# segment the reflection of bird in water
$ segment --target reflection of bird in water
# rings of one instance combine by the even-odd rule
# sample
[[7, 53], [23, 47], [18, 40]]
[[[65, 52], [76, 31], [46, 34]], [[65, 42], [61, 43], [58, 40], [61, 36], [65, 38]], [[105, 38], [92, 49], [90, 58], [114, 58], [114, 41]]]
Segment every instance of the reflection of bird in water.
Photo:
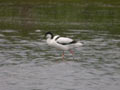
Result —
[[82, 43], [76, 41], [70, 38], [64, 37], [60, 37], [59, 35], [55, 35], [55, 37], [51, 32], [47, 32], [45, 35], [45, 36], [47, 39], [47, 44], [50, 46], [57, 48], [61, 50], [63, 50], [62, 58], [64, 59], [64, 51], [68, 50], [68, 52], [69, 50], [73, 57], [74, 52], [73, 54], [73, 51], [70, 49], [75, 48], [83, 45], [82, 44]]

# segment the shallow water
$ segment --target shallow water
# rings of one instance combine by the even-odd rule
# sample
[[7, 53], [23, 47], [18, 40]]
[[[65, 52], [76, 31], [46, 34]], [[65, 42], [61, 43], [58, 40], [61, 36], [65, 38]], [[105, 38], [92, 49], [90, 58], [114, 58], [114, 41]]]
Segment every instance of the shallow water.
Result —
[[[8, 4], [0, 4], [0, 5], [4, 7], [0, 8], [0, 12], [5, 9], [4, 13], [0, 13], [0, 21], [1, 25], [0, 30], [0, 90], [119, 90], [120, 88], [120, 45], [119, 16], [119, 6], [113, 5], [108, 5], [100, 3], [90, 4], [88, 3], [84, 5], [76, 4], [72, 4], [52, 3], [48, 5], [44, 4], [27, 6], [23, 5], [24, 6], [18, 5], [19, 6], [9, 4], [10, 7], [7, 7]], [[59, 34], [62, 36], [69, 37], [79, 41], [84, 44], [81, 48], [73, 49], [74, 53], [74, 60], [71, 54], [67, 50], [65, 53], [65, 57], [64, 62], [61, 57], [62, 52], [54, 48], [49, 47], [46, 43], [44, 36], [45, 32], [50, 30], [55, 34]], [[27, 13], [21, 15], [21, 14], [17, 13], [17, 10], [21, 12], [22, 10]], [[77, 9], [79, 6], [80, 10]], [[30, 16], [27, 17], [28, 13]], [[90, 6], [94, 5], [94, 7]], [[51, 12], [48, 14], [47, 12]]]
[[[32, 39], [29, 35], [25, 37], [21, 37], [23, 36], [16, 30], [1, 30], [0, 41], [0, 86], [1, 90], [22, 90], [20, 89], [27, 90], [78, 90], [82, 89], [89, 90], [119, 90], [120, 86], [120, 50], [119, 46], [120, 40], [115, 38], [120, 37], [119, 35], [112, 35], [105, 31], [101, 31], [97, 32], [93, 30], [71, 30], [71, 29], [67, 31], [70, 33], [64, 33], [64, 35], [72, 37], [72, 38], [77, 37], [76, 40], [81, 40], [81, 42], [85, 44], [81, 48], [75, 49], [74, 50], [75, 54], [74, 57], [74, 61], [70, 53], [69, 52], [65, 52], [65, 59], [63, 62], [61, 55], [62, 52], [57, 50], [53, 48], [48, 47], [44, 39], [42, 39], [43, 35], [41, 30], [34, 31], [34, 32], [28, 34], [36, 36], [36, 39]], [[84, 39], [84, 38], [86, 34], [88, 39]], [[84, 37], [79, 37], [79, 34], [83, 36]], [[87, 35], [91, 33], [92, 35], [90, 36]]]

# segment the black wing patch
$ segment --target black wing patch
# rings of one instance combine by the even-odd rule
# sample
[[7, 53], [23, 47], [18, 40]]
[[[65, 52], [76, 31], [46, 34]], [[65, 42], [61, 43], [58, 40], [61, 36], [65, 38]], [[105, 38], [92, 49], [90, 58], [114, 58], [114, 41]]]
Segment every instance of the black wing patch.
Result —
[[73, 40], [73, 41], [68, 43], [64, 43], [56, 42], [63, 45], [67, 45], [77, 43], [77, 41]]
[[60, 37], [59, 36], [55, 38], [55, 41], [59, 39]]
[[66, 42], [61, 42], [57, 41], [57, 40], [61, 37], [59, 36], [55, 38], [55, 42], [56, 40], [57, 42], [58, 43], [63, 45], [67, 45], [77, 43], [77, 41], [73, 40], [70, 42], [68, 42], [64, 43]]

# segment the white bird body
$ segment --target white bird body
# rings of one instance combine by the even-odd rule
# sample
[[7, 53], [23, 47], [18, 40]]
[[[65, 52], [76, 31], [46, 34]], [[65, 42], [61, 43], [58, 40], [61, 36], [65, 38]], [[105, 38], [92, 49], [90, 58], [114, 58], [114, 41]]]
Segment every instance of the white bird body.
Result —
[[[73, 48], [82, 46], [82, 43], [76, 41], [70, 38], [64, 37], [60, 37], [59, 35], [53, 36], [54, 35], [50, 32], [47, 32], [45, 36], [46, 36], [47, 40], [47, 43], [48, 45], [56, 48], [64, 51], [68, 50], [73, 54], [71, 50]], [[64, 53], [63, 54], [64, 56]]]
[[[47, 43], [48, 45], [60, 49], [60, 50], [69, 50], [69, 45], [63, 45], [58, 43], [58, 42], [61, 42], [63, 38], [64, 41], [63, 42], [65, 42], [67, 39], [64, 39], [63, 37], [57, 40], [55, 40], [58, 37], [58, 35], [57, 36], [54, 36], [54, 38], [52, 39], [49, 38], [47, 39]], [[57, 41], [59, 41], [57, 42]], [[69, 40], [69, 39], [68, 39]]]

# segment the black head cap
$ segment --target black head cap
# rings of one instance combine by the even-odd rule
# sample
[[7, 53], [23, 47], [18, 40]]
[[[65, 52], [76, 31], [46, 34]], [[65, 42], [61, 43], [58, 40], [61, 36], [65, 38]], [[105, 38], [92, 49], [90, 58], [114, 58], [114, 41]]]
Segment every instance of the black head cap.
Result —
[[45, 34], [45, 38], [47, 35], [51, 35], [51, 39], [55, 36], [50, 32], [46, 32]]

